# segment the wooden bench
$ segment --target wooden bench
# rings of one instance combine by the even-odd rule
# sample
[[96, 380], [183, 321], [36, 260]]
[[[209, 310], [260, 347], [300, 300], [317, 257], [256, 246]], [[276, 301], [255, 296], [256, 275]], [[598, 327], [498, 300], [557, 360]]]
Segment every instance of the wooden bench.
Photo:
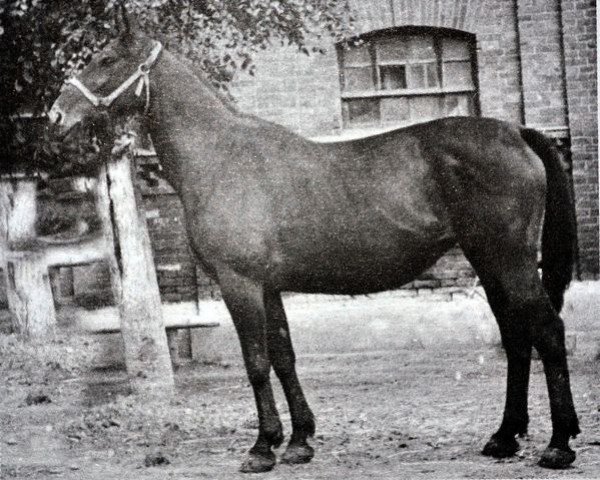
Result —
[[[219, 321], [205, 321], [196, 315], [191, 317], [177, 318], [168, 317], [164, 319], [167, 336], [169, 350], [172, 364], [175, 369], [179, 366], [178, 333], [179, 329], [197, 329], [195, 328], [210, 329], [220, 326]], [[97, 335], [112, 334], [121, 332], [120, 325], [109, 318], [104, 321], [88, 322], [83, 328], [84, 331]]]

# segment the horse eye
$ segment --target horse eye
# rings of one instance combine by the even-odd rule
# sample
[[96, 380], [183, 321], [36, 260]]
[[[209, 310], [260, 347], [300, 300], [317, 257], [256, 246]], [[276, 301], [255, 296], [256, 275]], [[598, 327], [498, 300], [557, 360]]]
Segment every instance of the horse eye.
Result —
[[116, 57], [103, 57], [99, 62], [100, 66], [108, 66], [112, 64], [117, 60]]

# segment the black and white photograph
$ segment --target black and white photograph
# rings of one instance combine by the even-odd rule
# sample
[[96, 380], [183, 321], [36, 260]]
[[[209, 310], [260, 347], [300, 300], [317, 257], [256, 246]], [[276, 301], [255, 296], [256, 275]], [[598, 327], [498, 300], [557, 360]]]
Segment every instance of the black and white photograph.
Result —
[[330, 480], [398, 479], [600, 479], [600, 237], [599, 212], [597, 19], [596, 0], [0, 0], [0, 480], [199, 479]]

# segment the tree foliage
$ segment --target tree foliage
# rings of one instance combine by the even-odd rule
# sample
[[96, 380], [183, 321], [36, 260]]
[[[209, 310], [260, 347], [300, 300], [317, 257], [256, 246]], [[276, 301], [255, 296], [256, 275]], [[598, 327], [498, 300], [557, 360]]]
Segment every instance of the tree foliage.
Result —
[[312, 36], [332, 36], [336, 41], [347, 35], [352, 19], [347, 0], [82, 0], [75, 2], [67, 0], [0, 0], [0, 172], [43, 168], [48, 146], [30, 120], [21, 118], [24, 113], [37, 115], [47, 110], [56, 96], [65, 78], [84, 66], [95, 52], [119, 32], [119, 3], [123, 4], [142, 29], [171, 49], [182, 53], [200, 66], [215, 84], [225, 89], [237, 70], [253, 71], [252, 57], [255, 53], [275, 43], [289, 44], [308, 54], [311, 50], [308, 39]]

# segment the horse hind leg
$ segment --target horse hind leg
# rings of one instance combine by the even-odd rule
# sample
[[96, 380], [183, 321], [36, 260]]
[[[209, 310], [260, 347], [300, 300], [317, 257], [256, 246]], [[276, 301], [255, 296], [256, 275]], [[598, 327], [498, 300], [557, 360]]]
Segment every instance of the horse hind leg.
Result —
[[271, 470], [276, 465], [276, 457], [271, 447], [279, 447], [283, 440], [283, 431], [273, 394], [270, 378], [271, 362], [269, 356], [266, 323], [266, 316], [263, 298], [263, 287], [255, 282], [230, 271], [219, 271], [218, 276], [223, 298], [232, 317], [240, 342], [248, 377], [254, 392], [258, 414], [259, 424], [259, 431], [257, 440], [248, 453], [248, 457], [239, 470], [246, 473], [257, 473]]
[[553, 431], [550, 443], [542, 455], [539, 465], [550, 468], [567, 468], [575, 459], [575, 454], [568, 446], [569, 439], [580, 433], [571, 393], [564, 340], [564, 326], [562, 320], [555, 311], [538, 275], [532, 255], [519, 255], [518, 251], [511, 251], [509, 256], [504, 256], [504, 261], [497, 264], [497, 268], [479, 268], [479, 274], [498, 322], [508, 361], [507, 392], [504, 416], [500, 427], [483, 449], [484, 454], [500, 457], [512, 455], [519, 448], [514, 436], [527, 432], [527, 396], [531, 347], [535, 346], [543, 362], [549, 395]]
[[528, 412], [528, 393], [532, 346], [532, 342], [528, 324], [528, 319], [523, 317], [518, 308], [511, 308], [512, 300], [504, 296], [502, 285], [490, 279], [483, 281], [487, 294], [488, 300], [497, 319], [501, 335], [502, 342], [507, 359], [507, 384], [505, 408], [501, 424], [497, 432], [493, 434], [482, 451], [484, 455], [502, 458], [511, 456], [518, 451], [519, 445], [514, 436], [526, 435], [529, 421]]
[[571, 393], [569, 374], [566, 355], [564, 324], [548, 299], [545, 303], [532, 312], [532, 333], [533, 343], [543, 362], [550, 402], [553, 431], [550, 443], [543, 453], [539, 462], [540, 466], [557, 469], [566, 468], [575, 460], [576, 454], [568, 447], [569, 439], [578, 435], [580, 431]]
[[295, 357], [286, 316], [279, 292], [265, 290], [264, 299], [267, 315], [267, 330], [270, 360], [283, 388], [289, 406], [293, 430], [289, 443], [281, 459], [282, 463], [297, 464], [310, 462], [314, 455], [314, 450], [307, 442], [307, 438], [313, 436], [315, 432], [315, 424], [314, 417], [306, 400], [295, 369]]

